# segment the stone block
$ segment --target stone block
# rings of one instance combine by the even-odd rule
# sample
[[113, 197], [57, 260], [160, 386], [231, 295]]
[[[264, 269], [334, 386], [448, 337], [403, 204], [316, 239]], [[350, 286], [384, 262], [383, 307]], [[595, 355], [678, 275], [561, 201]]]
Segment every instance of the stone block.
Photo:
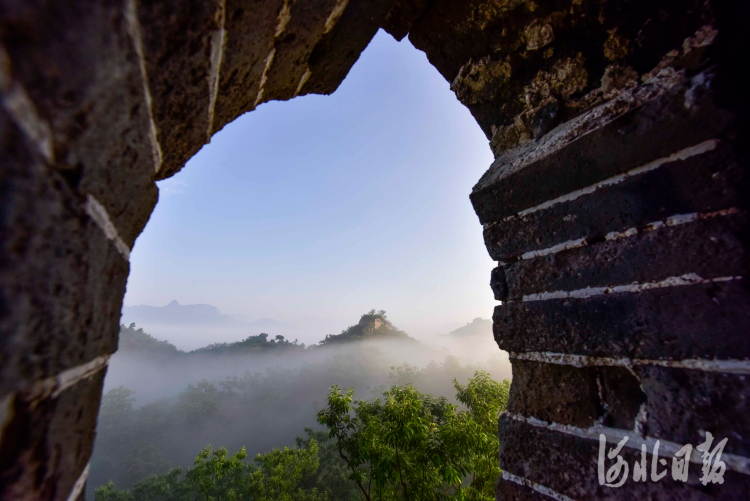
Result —
[[394, 37], [397, 41], [401, 41], [408, 34], [414, 23], [425, 11], [430, 4], [430, 0], [397, 0], [394, 4], [383, 21], [382, 28]]
[[749, 265], [747, 249], [748, 215], [744, 211], [729, 215], [709, 218], [672, 226], [667, 225], [631, 236], [609, 240], [582, 247], [508, 264], [497, 268], [493, 274], [491, 283], [497, 300], [519, 300], [528, 295], [557, 291], [574, 291], [590, 287], [602, 287], [659, 282], [669, 278], [692, 274], [703, 279], [744, 276]]
[[90, 378], [81, 381], [54, 398], [46, 399], [33, 405], [17, 397], [13, 403], [13, 414], [4, 430], [0, 444], [0, 499], [34, 499], [56, 501], [66, 501], [75, 483], [86, 467], [92, 450], [105, 370], [101, 370]]
[[495, 308], [493, 319], [493, 330], [496, 341], [501, 349], [512, 352], [547, 352], [600, 357], [682, 360], [687, 359], [750, 359], [750, 289], [746, 279], [727, 282], [708, 283], [648, 290], [635, 293], [628, 292], [581, 298], [556, 299], [530, 302], [509, 302]]
[[[578, 115], [587, 108], [610, 63], [629, 67], [633, 73], [642, 74], [652, 70], [667, 52], [679, 48], [683, 41], [701, 27], [711, 22], [712, 14], [710, 8], [698, 0], [683, 2], [672, 0], [655, 4], [646, 0], [608, 2], [602, 5], [596, 3], [555, 1], [542, 3], [519, 0], [499, 2], [438, 0], [411, 27], [409, 38], [418, 49], [425, 51], [430, 61], [449, 82], [454, 82], [463, 67], [485, 58], [510, 63], [513, 78], [505, 82], [490, 81], [491, 93], [480, 89], [483, 99], [460, 99], [469, 109], [489, 139], [497, 129], [513, 125], [514, 119], [537, 108], [537, 98], [553, 97], [561, 102], [557, 121], [564, 122]], [[576, 59], [581, 62], [576, 72], [558, 71]]]
[[336, 90], [385, 20], [388, 13], [394, 4], [394, 0], [350, 0], [330, 31], [325, 32], [315, 46], [309, 58], [309, 77], [297, 90], [297, 96], [311, 93], [320, 94], [331, 94]]
[[647, 410], [646, 433], [650, 436], [682, 444], [689, 443], [697, 446], [705, 440], [705, 432], [711, 432], [715, 438], [714, 445], [724, 438], [728, 439], [724, 452], [750, 457], [750, 403], [747, 398], [750, 393], [750, 375], [723, 373], [653, 366], [640, 366], [633, 369], [640, 379], [643, 390], [647, 395]]
[[545, 156], [530, 155], [528, 161], [522, 159], [517, 162], [506, 156], [499, 156], [474, 188], [470, 197], [475, 210], [482, 224], [499, 221], [525, 210], [621, 174], [705, 141], [724, 137], [730, 129], [733, 117], [729, 111], [718, 108], [712, 100], [709, 75], [700, 77], [660, 93], [643, 104], [591, 130], [583, 129], [580, 136], [572, 140], [563, 133], [558, 149], [553, 144], [545, 144]]
[[518, 260], [523, 253], [547, 249], [559, 244], [580, 239], [595, 240], [603, 238], [607, 233], [623, 231], [630, 228], [642, 229], [648, 224], [664, 220], [675, 215], [700, 212], [705, 213], [744, 206], [749, 192], [748, 185], [749, 180], [737, 157], [731, 144], [721, 142], [711, 150], [682, 160], [672, 161], [652, 171], [637, 175], [578, 198], [557, 204], [549, 208], [487, 225], [484, 230], [485, 244], [490, 255], [496, 261], [509, 262]]
[[337, 0], [311, 0], [303, 2], [287, 3], [288, 10], [280, 14], [274, 42], [274, 55], [263, 75], [265, 79], [261, 83], [262, 96], [258, 104], [274, 100], [287, 100], [294, 97], [309, 68], [310, 57], [314, 48], [326, 31], [332, 29], [335, 24], [341, 2]]
[[[152, 113], [163, 158], [158, 175], [159, 179], [167, 178], [177, 172], [209, 139], [212, 132], [210, 105], [214, 83], [213, 66], [221, 64], [223, 40], [219, 32], [223, 22], [223, 0], [205, 0], [197, 2], [187, 2], [179, 0], [138, 0], [136, 5], [141, 34], [145, 67], [152, 104]], [[212, 62], [212, 56], [216, 56], [216, 61]]]
[[19, 84], [29, 96], [40, 118], [51, 129], [55, 167], [74, 190], [83, 195], [90, 193], [104, 206], [124, 242], [130, 247], [146, 224], [159, 195], [154, 183], [155, 151], [151, 140], [149, 112], [145, 97], [139, 58], [129, 32], [124, 2], [116, 1], [71, 0], [18, 2], [3, 0], [0, 4], [0, 28], [3, 44], [10, 60], [9, 77]]
[[219, 130], [242, 114], [254, 109], [262, 77], [266, 67], [268, 58], [272, 52], [275, 32], [279, 23], [279, 16], [285, 3], [284, 0], [264, 0], [256, 2], [248, 2], [244, 0], [226, 0], [225, 27], [226, 32], [223, 58], [221, 66], [219, 86], [214, 115], [214, 132]]
[[598, 417], [603, 412], [599, 397], [595, 370], [590, 368], [581, 369], [569, 366], [518, 360], [512, 360], [513, 370], [513, 382], [507, 407], [508, 412], [536, 418], [545, 421], [584, 427], [592, 426]]
[[499, 478], [496, 485], [496, 501], [548, 501], [550, 498], [535, 491], [531, 488], [517, 483]]
[[128, 262], [83, 209], [83, 204], [60, 174], [31, 153], [31, 145], [0, 108], [0, 234], [4, 235], [0, 243], [0, 398], [24, 388], [38, 381], [116, 350], [119, 319], [129, 266]]
[[[632, 481], [633, 465], [640, 457], [640, 451], [626, 447], [622, 449], [621, 456], [629, 466], [629, 479], [622, 487], [616, 488], [599, 485], [597, 467], [599, 440], [584, 438], [517, 421], [504, 414], [499, 418], [500, 454], [500, 465], [502, 469], [541, 485], [573, 499], [601, 499], [622, 500], [645, 499], [697, 500], [744, 499], [750, 490], [750, 476], [728, 470], [724, 475], [724, 483], [703, 485], [699, 481], [702, 465], [690, 464], [688, 482], [675, 481], [671, 477], [671, 460], [665, 467], [660, 465], [658, 471], [667, 470], [667, 475], [659, 481], [636, 482]], [[651, 464], [651, 455], [649, 450], [648, 461], [649, 469]], [[617, 444], [607, 444], [608, 451]], [[613, 465], [612, 461], [606, 463], [606, 467]]]
[[513, 383], [507, 409], [510, 413], [538, 419], [542, 421], [587, 428], [600, 421], [607, 426], [625, 429], [634, 429], [636, 417], [646, 397], [639, 387], [639, 380], [627, 369], [619, 367], [578, 367], [512, 359], [513, 371]]

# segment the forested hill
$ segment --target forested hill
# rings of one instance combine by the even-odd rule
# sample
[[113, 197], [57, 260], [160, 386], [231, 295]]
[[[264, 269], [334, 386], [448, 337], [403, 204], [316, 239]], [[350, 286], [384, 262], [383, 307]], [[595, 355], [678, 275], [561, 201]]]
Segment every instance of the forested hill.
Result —
[[358, 324], [349, 327], [337, 335], [327, 335], [325, 339], [319, 343], [319, 346], [329, 346], [334, 344], [354, 342], [358, 341], [383, 340], [394, 340], [418, 342], [406, 333], [395, 328], [387, 318], [384, 310], [376, 311], [373, 310], [362, 316]]
[[[136, 328], [136, 323], [132, 323], [128, 326], [121, 325], [118, 352], [137, 352], [163, 356], [182, 356], [196, 354], [242, 355], [251, 353], [278, 352], [282, 350], [301, 350], [306, 348], [304, 343], [298, 344], [297, 340], [289, 341], [279, 334], [269, 340], [269, 335], [265, 333], [249, 336], [241, 341], [226, 343], [216, 343], [188, 352], [181, 351], [168, 341], [160, 341], [147, 333], [141, 328]], [[388, 340], [404, 341], [419, 344], [416, 340], [404, 332], [394, 327], [383, 310], [378, 311], [372, 310], [362, 316], [358, 323], [346, 329], [337, 335], [329, 335], [317, 345], [312, 345], [306, 349], [314, 349], [354, 342]]]
[[474, 336], [487, 336], [492, 337], [492, 320], [479, 318], [475, 318], [472, 322], [468, 323], [464, 326], [454, 330], [449, 333], [448, 336], [456, 337], [460, 338]]
[[283, 335], [277, 335], [269, 341], [267, 333], [263, 333], [254, 336], [249, 336], [241, 341], [229, 343], [215, 343], [205, 347], [195, 350], [189, 353], [202, 354], [238, 354], [255, 353], [269, 350], [290, 349], [305, 349], [304, 343], [298, 344], [296, 338], [293, 342], [287, 341]]
[[118, 352], [146, 352], [156, 354], [175, 356], [184, 354], [186, 353], [178, 349], [172, 344], [166, 341], [159, 340], [147, 333], [141, 328], [136, 329], [136, 324], [132, 322], [129, 326], [121, 325], [120, 328], [118, 346]]
[[130, 326], [120, 325], [118, 352], [138, 352], [166, 356], [182, 356], [194, 354], [219, 354], [228, 355], [255, 353], [269, 350], [290, 349], [304, 349], [305, 344], [297, 344], [297, 340], [291, 342], [279, 335], [269, 341], [268, 334], [264, 333], [248, 337], [241, 341], [229, 343], [216, 343], [187, 353], [178, 349], [168, 341], [160, 341], [136, 326], [133, 322]]

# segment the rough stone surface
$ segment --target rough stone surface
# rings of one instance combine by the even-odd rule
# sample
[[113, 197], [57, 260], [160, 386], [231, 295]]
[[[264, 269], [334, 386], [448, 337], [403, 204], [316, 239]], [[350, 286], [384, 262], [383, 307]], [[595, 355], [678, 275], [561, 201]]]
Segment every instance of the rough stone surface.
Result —
[[747, 213], [739, 212], [728, 216], [718, 216], [673, 226], [665, 226], [631, 236], [598, 242], [582, 247], [508, 264], [498, 268], [493, 273], [491, 284], [498, 300], [520, 300], [526, 295], [555, 291], [574, 291], [590, 287], [602, 287], [662, 281], [672, 277], [694, 274], [704, 279], [743, 276], [750, 265], [747, 249], [748, 221]]
[[176, 172], [209, 140], [213, 125], [209, 123], [209, 105], [211, 97], [212, 55], [213, 45], [222, 43], [220, 37], [212, 36], [220, 30], [224, 14], [222, 0], [191, 2], [181, 0], [139, 0], [137, 14], [141, 26], [143, 51], [148, 85], [152, 101], [152, 112], [163, 157], [163, 162], [159, 170], [159, 178], [169, 177]]
[[214, 115], [214, 130], [218, 131], [225, 125], [244, 113], [254, 109], [263, 73], [273, 49], [274, 35], [279, 23], [279, 16], [284, 5], [284, 0], [266, 0], [258, 2], [248, 2], [244, 0], [226, 0], [225, 28], [226, 36], [223, 58], [221, 66], [219, 86]]
[[217, 131], [243, 113], [252, 110], [259, 104], [273, 100], [285, 100], [310, 93], [329, 94], [335, 91], [385, 19], [395, 0], [379, 0], [375, 2], [360, 0], [319, 0], [304, 2], [294, 2], [279, 0], [265, 0], [258, 2], [226, 0], [226, 37], [213, 130]]
[[496, 489], [496, 501], [548, 501], [549, 497], [541, 494], [529, 487], [520, 485], [514, 482], [504, 480], [501, 478], [497, 480]]
[[[383, 22], [393, 4], [393, 0], [364, 1], [320, 0], [301, 2], [270, 0], [255, 2], [227, 0], [223, 10], [220, 2], [209, 2], [198, 7], [178, 2], [178, 7], [156, 1], [139, 12], [149, 37], [147, 59], [151, 64], [148, 71], [155, 103], [154, 111], [162, 145], [166, 149], [165, 164], [157, 177], [164, 178], [171, 176], [216, 132], [243, 113], [271, 100], [285, 100], [310, 93], [329, 94], [335, 91]], [[212, 74], [212, 56], [222, 18], [225, 31], [216, 75]], [[218, 78], [215, 103], [210, 114], [210, 78]], [[159, 29], [159, 22], [164, 23], [166, 29]], [[148, 19], [157, 19], [156, 27]], [[184, 95], [175, 96], [176, 90]]]
[[414, 23], [425, 11], [431, 2], [431, 0], [397, 0], [388, 13], [382, 24], [382, 28], [397, 40], [400, 41], [407, 36]]
[[711, 432], [717, 441], [728, 438], [724, 451], [748, 457], [750, 453], [750, 444], [747, 439], [750, 434], [750, 376], [741, 374], [728, 374], [652, 366], [641, 366], [634, 369], [647, 396], [647, 409], [646, 434], [678, 443], [690, 443], [697, 445], [705, 440], [704, 432]]
[[[737, 281], [655, 289], [638, 293], [621, 293], [574, 299], [557, 299], [545, 301], [507, 303], [496, 307], [493, 318], [494, 336], [500, 348], [512, 352], [548, 352], [600, 357], [679, 360], [690, 359], [750, 359], [750, 290], [747, 279]], [[716, 341], [719, 332], [721, 342]]]
[[628, 370], [620, 367], [577, 367], [520, 360], [513, 360], [513, 383], [507, 408], [508, 412], [538, 419], [544, 421], [586, 428], [592, 426], [597, 422], [601, 422], [608, 426], [633, 430], [640, 407], [646, 400], [646, 396], [640, 388], [638, 379]]
[[90, 378], [83, 380], [57, 397], [44, 400], [33, 405], [17, 397], [13, 403], [14, 415], [5, 428], [0, 446], [0, 498], [5, 500], [32, 499], [67, 500], [74, 483], [80, 476], [88, 462], [93, 446], [99, 404], [106, 370], [102, 370]]
[[510, 413], [533, 417], [549, 422], [557, 422], [585, 428], [592, 425], [602, 412], [599, 399], [595, 372], [590, 369], [579, 369], [568, 366], [513, 360], [513, 382], [507, 409]]
[[310, 55], [308, 68], [311, 74], [297, 90], [297, 96], [311, 93], [322, 94], [330, 94], [335, 91], [376, 33], [394, 4], [394, 0], [349, 0], [335, 25], [320, 38]]
[[748, 179], [732, 145], [720, 142], [714, 150], [682, 160], [672, 161], [650, 172], [631, 177], [620, 183], [602, 188], [593, 193], [523, 216], [512, 217], [501, 222], [487, 224], [484, 229], [485, 244], [491, 257], [496, 261], [511, 262], [527, 252], [551, 248], [558, 244], [583, 238], [592, 241], [600, 240], [611, 232], [619, 232], [634, 228], [644, 230], [649, 223], [665, 222], [671, 216], [695, 213], [707, 213], [744, 206], [750, 192]]
[[285, 6], [280, 14], [274, 40], [274, 55], [264, 73], [260, 88], [262, 94], [258, 104], [272, 100], [286, 100], [294, 97], [302, 79], [309, 68], [308, 62], [313, 49], [324, 33], [328, 19], [338, 5], [340, 0], [310, 0], [305, 2], [285, 2]]
[[59, 172], [44, 166], [39, 158], [29, 153], [29, 146], [4, 112], [0, 111], [0, 159], [3, 167], [0, 172], [0, 232], [3, 236], [0, 246], [0, 397], [22, 390], [40, 379], [57, 375], [61, 371], [87, 362], [101, 354], [112, 353], [117, 349], [118, 322], [129, 268], [128, 264], [112, 243], [83, 211], [83, 203], [74, 194]]
[[[701, 467], [697, 464], [690, 464], [688, 482], [673, 481], [670, 472], [671, 464], [667, 463], [666, 468], [660, 466], [658, 472], [668, 469], [667, 475], [658, 482], [632, 482], [633, 465], [640, 457], [640, 452], [630, 448], [622, 448], [621, 455], [628, 465], [630, 478], [624, 486], [616, 488], [599, 485], [597, 470], [599, 442], [533, 426], [502, 415], [499, 422], [500, 450], [500, 465], [502, 469], [542, 485], [573, 499], [610, 499], [614, 500], [651, 499], [698, 500], [743, 499], [750, 490], [750, 476], [727, 470], [724, 476], [724, 484], [710, 484], [703, 486], [699, 481]], [[607, 461], [606, 468], [612, 466], [615, 461]], [[616, 444], [608, 444], [608, 451]], [[649, 453], [648, 468], [651, 466]]]
[[522, 137], [529, 118], [545, 98], [552, 97], [561, 102], [557, 121], [566, 122], [592, 105], [589, 93], [599, 88], [607, 66], [614, 62], [639, 74], [652, 70], [667, 52], [677, 47], [711, 18], [710, 8], [700, 2], [650, 2], [645, 0], [625, 2], [555, 1], [540, 3], [523, 0], [488, 1], [476, 0], [466, 1], [436, 0], [414, 25], [408, 37], [416, 47], [426, 52], [430, 60], [448, 81], [454, 81], [464, 65], [484, 58], [507, 63], [514, 77], [504, 82], [487, 80], [487, 85], [496, 87], [488, 92], [479, 86], [478, 96], [464, 100], [466, 93], [458, 97], [470, 110], [489, 138], [499, 130], [505, 129], [506, 147], [516, 146], [532, 139]]
[[18, 2], [5, 0], [0, 3], [0, 37], [9, 57], [10, 75], [27, 93], [41, 118], [51, 127], [55, 165], [74, 190], [80, 193], [91, 193], [104, 206], [126, 244], [131, 246], [144, 227], [157, 200], [158, 192], [153, 180], [155, 167], [150, 135], [148, 108], [144, 96], [139, 60], [128, 31], [123, 2], [105, 1]]
[[[471, 201], [482, 224], [498, 221], [524, 210], [636, 168], [707, 140], [724, 137], [730, 130], [733, 115], [714, 106], [711, 99], [710, 79], [706, 74], [662, 93], [655, 89], [657, 95], [636, 108], [601, 123], [592, 131], [585, 127], [575, 133], [576, 137], [572, 141], [564, 135], [564, 128], [560, 131], [563, 136], [557, 143], [546, 147], [552, 149], [546, 156], [514, 159], [504, 156], [498, 157], [474, 188], [471, 195]], [[612, 112], [602, 112], [606, 117]], [[591, 115], [599, 114], [594, 110]], [[610, 105], [601, 105], [605, 109]]]

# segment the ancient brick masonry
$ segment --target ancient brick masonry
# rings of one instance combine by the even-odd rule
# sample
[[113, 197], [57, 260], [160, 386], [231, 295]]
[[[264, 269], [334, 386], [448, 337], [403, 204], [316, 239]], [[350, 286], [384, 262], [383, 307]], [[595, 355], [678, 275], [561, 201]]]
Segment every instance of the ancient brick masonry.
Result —
[[104, 374], [109, 356], [116, 350], [119, 319], [128, 271], [129, 252], [157, 202], [158, 191], [154, 181], [171, 176], [225, 124], [264, 102], [315, 92], [332, 93], [384, 21], [392, 3], [388, 0], [262, 0], [169, 1], [155, 0], [0, 0], [0, 160], [0, 495], [0, 499], [78, 499], [85, 484]]
[[[490, 283], [500, 304], [493, 315], [498, 345], [511, 353], [514, 375], [510, 404], [499, 422], [503, 475], [498, 484], [497, 499], [667, 498], [672, 499], [738, 499], [750, 493], [750, 413], [747, 400], [750, 369], [750, 294], [748, 290], [748, 100], [739, 62], [748, 51], [748, 6], [740, 2], [683, 0], [295, 0], [57, 0], [0, 0], [0, 499], [76, 500], [82, 497], [107, 359], [115, 351], [130, 250], [157, 202], [156, 180], [171, 176], [225, 124], [267, 101], [335, 90], [379, 27], [423, 50], [485, 132], [497, 159], [470, 194], [491, 256], [498, 262]], [[693, 464], [689, 481], [629, 482], [617, 489], [598, 485], [599, 433], [613, 445], [630, 436], [623, 455], [630, 465], [659, 439], [667, 459], [681, 444], [701, 444], [706, 432], [728, 440], [724, 456], [727, 466], [723, 485], [699, 484], [700, 464]]]
[[[750, 494], [750, 380], [750, 297], [748, 293], [748, 201], [746, 103], [731, 85], [736, 76], [727, 66], [728, 48], [740, 40], [733, 31], [747, 14], [734, 9], [739, 20], [727, 21], [723, 5], [683, 2], [581, 2], [534, 5], [528, 2], [446, 4], [438, 2], [413, 27], [409, 38], [431, 58], [487, 133], [497, 159], [470, 194], [491, 256], [498, 263], [490, 282], [499, 305], [494, 312], [494, 335], [500, 347], [510, 352], [514, 378], [509, 406], [499, 421], [503, 475], [498, 484], [497, 498], [736, 499]], [[667, 460], [684, 444], [701, 445], [707, 432], [729, 440], [723, 452], [727, 466], [723, 484], [701, 485], [701, 457], [695, 452], [689, 481], [633, 482], [633, 467], [645, 443], [650, 455], [657, 439]], [[600, 433], [614, 447], [624, 436], [630, 437], [623, 456], [631, 467], [629, 480], [619, 489], [600, 485], [597, 468]]]

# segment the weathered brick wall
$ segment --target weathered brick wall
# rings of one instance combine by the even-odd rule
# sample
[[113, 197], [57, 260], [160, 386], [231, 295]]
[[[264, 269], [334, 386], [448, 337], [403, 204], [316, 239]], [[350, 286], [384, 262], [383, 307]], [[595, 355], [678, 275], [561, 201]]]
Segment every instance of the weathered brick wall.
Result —
[[[748, 6], [721, 0], [573, 0], [536, 3], [528, 0], [204, 0], [191, 2], [166, 0], [0, 0], [0, 451], [0, 499], [77, 499], [82, 495], [107, 359], [114, 352], [130, 251], [159, 197], [154, 181], [171, 176], [227, 122], [269, 100], [334, 91], [379, 27], [423, 50], [485, 132], [497, 159], [470, 194], [491, 256], [499, 263], [490, 280], [498, 301], [493, 328], [500, 348], [510, 351], [515, 375], [508, 411], [500, 419], [502, 477], [497, 498], [741, 498], [750, 491], [750, 425], [747, 399], [750, 313], [747, 281], [748, 109], [740, 54], [747, 54]], [[624, 455], [632, 466], [643, 442], [651, 449], [658, 438], [667, 458], [683, 443], [700, 444], [706, 431], [727, 441], [725, 484], [704, 487], [696, 481], [701, 465], [693, 464], [690, 482], [627, 483], [619, 490], [600, 486], [597, 479], [598, 436], [603, 432], [612, 445], [629, 435]]]
[[149, 0], [0, 0], [0, 235], [0, 499], [77, 499], [85, 483], [103, 380], [109, 356], [115, 351], [130, 250], [157, 202], [158, 190], [154, 181], [171, 176], [224, 125], [262, 102], [313, 92], [332, 93], [384, 21], [392, 1], [286, 0], [153, 1]]
[[[510, 352], [514, 378], [508, 410], [499, 419], [502, 477], [498, 484], [497, 499], [557, 498], [740, 499], [750, 495], [750, 379], [750, 297], [748, 293], [748, 201], [746, 106], [729, 53], [747, 46], [739, 27], [748, 24], [744, 9], [701, 2], [437, 2], [412, 27], [410, 37], [451, 83], [458, 98], [470, 109], [490, 140], [497, 159], [475, 187], [470, 197], [484, 229], [486, 248], [498, 264], [490, 280], [496, 298], [503, 303], [494, 312], [494, 334], [500, 347]], [[688, 482], [672, 480], [671, 456], [685, 444], [700, 445], [709, 431], [718, 441], [726, 437], [724, 484], [701, 485], [701, 454], [694, 450]], [[627, 435], [623, 456], [630, 468], [628, 481], [619, 489], [600, 485], [597, 466], [600, 434], [606, 436], [608, 452]], [[633, 464], [647, 445], [649, 473], [653, 448], [658, 439], [668, 475], [660, 481], [633, 482]]]

